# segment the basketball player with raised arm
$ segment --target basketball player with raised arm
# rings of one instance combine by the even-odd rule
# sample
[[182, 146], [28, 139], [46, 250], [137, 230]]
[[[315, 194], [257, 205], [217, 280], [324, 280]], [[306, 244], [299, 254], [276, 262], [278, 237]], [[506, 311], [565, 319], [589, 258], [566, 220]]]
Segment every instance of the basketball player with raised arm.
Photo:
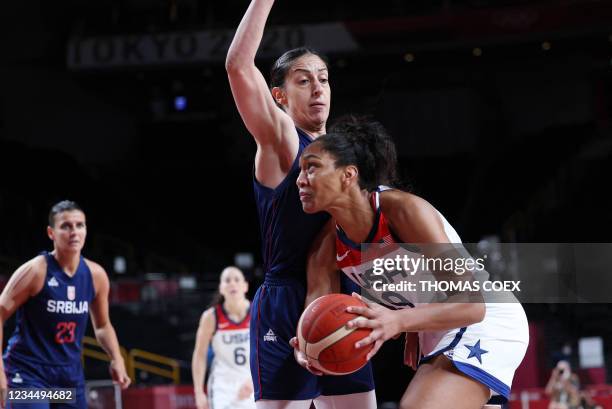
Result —
[[341, 377], [316, 377], [296, 362], [290, 340], [295, 336], [297, 323], [306, 301], [306, 267], [308, 250], [328, 219], [327, 214], [307, 215], [302, 210], [295, 181], [299, 172], [299, 157], [304, 148], [321, 135], [325, 134], [331, 99], [328, 67], [324, 59], [313, 50], [301, 48], [288, 51], [277, 60], [272, 69], [270, 89], [255, 63], [255, 57], [263, 36], [265, 24], [274, 2], [273, 0], [252, 0], [237, 30], [226, 59], [226, 67], [233, 96], [242, 119], [257, 144], [254, 168], [254, 189], [260, 224], [265, 280], [254, 297], [251, 317], [251, 367], [257, 407], [266, 409], [287, 408], [309, 408], [313, 399], [317, 408], [374, 409], [376, 405], [371, 369], [369, 365], [354, 374]]

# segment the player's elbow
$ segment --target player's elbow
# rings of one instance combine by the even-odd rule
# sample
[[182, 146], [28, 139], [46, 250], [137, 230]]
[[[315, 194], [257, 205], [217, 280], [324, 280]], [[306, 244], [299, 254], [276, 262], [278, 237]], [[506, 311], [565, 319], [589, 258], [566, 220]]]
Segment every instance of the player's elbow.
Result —
[[235, 58], [229, 54], [228, 55], [226, 58], [225, 65], [226, 72], [231, 75], [236, 69], [236, 65]]
[[96, 337], [97, 338], [104, 337], [108, 332], [112, 330], [112, 325], [111, 327], [110, 321], [107, 321], [103, 323], [95, 323], [98, 325], [94, 325], [94, 333]]
[[237, 75], [244, 71], [245, 63], [241, 57], [234, 52], [230, 51], [226, 57], [225, 66], [226, 71], [230, 76]]

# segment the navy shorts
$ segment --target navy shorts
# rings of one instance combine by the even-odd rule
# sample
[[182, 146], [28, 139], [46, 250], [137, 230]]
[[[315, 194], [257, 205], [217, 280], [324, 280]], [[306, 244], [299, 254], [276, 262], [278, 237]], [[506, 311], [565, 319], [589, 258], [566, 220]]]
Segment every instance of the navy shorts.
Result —
[[83, 371], [81, 363], [70, 365], [47, 365], [9, 359], [4, 361], [9, 390], [13, 388], [76, 388], [76, 401], [73, 403], [21, 403], [11, 402], [6, 408], [25, 409], [87, 409], [87, 404], [85, 394], [85, 383]]
[[296, 335], [297, 324], [304, 307], [305, 295], [305, 288], [303, 284], [293, 279], [279, 280], [266, 279], [255, 295], [252, 305], [250, 327], [250, 363], [254, 389], [255, 400], [265, 399], [274, 400], [303, 400], [316, 398], [320, 395], [341, 395], [371, 391], [374, 387], [371, 365], [368, 363], [364, 368], [350, 375], [317, 377], [301, 367], [296, 361], [289, 340]]

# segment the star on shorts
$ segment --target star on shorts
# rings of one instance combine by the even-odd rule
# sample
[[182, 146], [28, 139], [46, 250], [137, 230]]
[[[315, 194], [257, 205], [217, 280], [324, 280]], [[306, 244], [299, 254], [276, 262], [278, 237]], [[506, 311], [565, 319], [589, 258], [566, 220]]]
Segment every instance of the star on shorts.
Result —
[[477, 358], [480, 364], [482, 364], [482, 361], [481, 356], [486, 353], [488, 353], [489, 352], [485, 350], [480, 348], [480, 340], [478, 340], [476, 344], [473, 346], [466, 345], [464, 346], [470, 350], [470, 352], [467, 358], [468, 359], [475, 357]]

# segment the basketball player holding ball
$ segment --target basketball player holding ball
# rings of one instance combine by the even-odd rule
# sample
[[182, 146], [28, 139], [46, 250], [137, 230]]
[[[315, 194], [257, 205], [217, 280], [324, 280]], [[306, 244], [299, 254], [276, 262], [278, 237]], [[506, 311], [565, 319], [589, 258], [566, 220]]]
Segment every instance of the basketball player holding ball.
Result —
[[254, 170], [254, 188], [259, 218], [265, 277], [253, 300], [250, 330], [251, 352], [250, 361], [257, 407], [266, 409], [281, 408], [309, 408], [313, 399], [317, 408], [355, 408], [372, 409], [376, 407], [371, 368], [367, 366], [360, 371], [347, 377], [325, 377], [320, 379], [297, 364], [289, 340], [295, 336], [297, 323], [304, 306], [306, 294], [306, 265], [308, 251], [329, 218], [326, 214], [308, 215], [302, 211], [295, 182], [299, 171], [299, 158], [304, 148], [326, 131], [331, 95], [327, 63], [315, 52], [304, 48], [288, 51], [277, 60], [272, 69], [271, 92], [263, 76], [254, 64], [255, 56], [262, 39], [265, 24], [273, 4], [274, 0], [252, 0], [237, 30], [226, 59], [226, 67], [233, 96], [240, 115], [257, 145]]
[[[197, 409], [254, 409], [253, 388], [249, 366], [249, 335], [250, 303], [246, 296], [248, 289], [248, 284], [241, 270], [235, 267], [226, 267], [220, 275], [218, 299], [211, 308], [207, 309], [202, 315], [196, 337], [196, 342], [192, 359], [192, 373]], [[203, 386], [206, 370], [208, 346], [212, 344], [214, 359], [208, 380], [208, 396], [204, 393]]]
[[96, 338], [110, 358], [110, 371], [112, 379], [125, 389], [130, 383], [114, 329], [110, 321], [108, 307], [109, 279], [101, 266], [83, 257], [80, 252], [84, 246], [87, 232], [84, 211], [73, 201], [62, 201], [52, 207], [49, 216], [48, 236], [53, 242], [54, 251], [43, 253], [19, 267], [9, 280], [0, 297], [0, 311], [1, 325], [17, 311], [15, 332], [8, 341], [8, 346], [4, 356], [4, 364], [0, 371], [0, 395], [4, 406], [8, 388], [76, 388], [75, 403], [34, 403], [18, 402], [17, 407], [27, 409], [71, 408], [86, 409], [85, 382], [81, 360], [82, 340], [86, 329], [88, 317], [91, 316]]
[[[362, 251], [360, 243], [385, 243], [379, 248], [390, 253], [399, 248], [392, 243], [461, 243], [460, 238], [443, 216], [425, 200], [407, 192], [379, 187], [381, 180], [389, 180], [388, 172], [393, 172], [397, 160], [391, 139], [380, 124], [352, 119], [337, 127], [334, 132], [320, 137], [305, 149], [300, 160], [301, 171], [297, 181], [303, 208], [306, 213], [329, 212], [336, 224], [335, 246], [321, 247], [318, 252], [328, 252], [327, 256], [317, 255], [322, 260], [336, 260], [342, 271], [371, 294], [379, 294], [379, 304], [387, 305], [390, 298], [380, 292], [372, 293], [366, 277], [373, 264]], [[387, 308], [375, 303], [364, 306], [347, 307], [347, 311], [368, 318], [351, 321], [348, 328], [370, 328], [372, 332], [356, 344], [355, 348], [373, 347], [367, 357], [372, 358], [384, 341], [403, 332], [419, 332], [420, 355], [419, 366], [400, 403], [400, 408], [438, 409], [447, 408], [450, 401], [456, 409], [480, 409], [493, 397], [490, 403], [502, 403], [508, 399], [514, 373], [524, 356], [528, 343], [528, 324], [523, 310], [519, 302], [493, 303], [476, 302], [418, 303], [400, 302]], [[395, 283], [403, 277], [399, 273], [386, 277]], [[404, 295], [396, 293], [394, 299], [398, 300]], [[381, 190], [388, 190], [383, 196]]]

